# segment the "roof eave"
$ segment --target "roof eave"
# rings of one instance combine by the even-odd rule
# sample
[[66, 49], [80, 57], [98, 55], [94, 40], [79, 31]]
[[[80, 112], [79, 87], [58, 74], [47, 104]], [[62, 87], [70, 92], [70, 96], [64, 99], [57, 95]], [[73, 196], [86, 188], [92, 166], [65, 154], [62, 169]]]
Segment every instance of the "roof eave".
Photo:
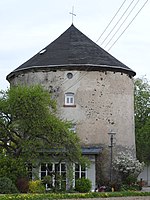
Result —
[[118, 66], [111, 66], [103, 65], [87, 64], [63, 64], [61, 65], [53, 65], [37, 66], [32, 66], [24, 68], [19, 69], [19, 68], [15, 70], [9, 74], [7, 75], [6, 80], [8, 80], [9, 81], [12, 77], [21, 72], [23, 72], [33, 70], [49, 69], [51, 71], [60, 69], [65, 70], [63, 69], [72, 70], [78, 70], [82, 71], [82, 69], [81, 67], [87, 67], [85, 68], [87, 69], [83, 68], [84, 71], [107, 71], [120, 72], [125, 73], [133, 77], [134, 76], [137, 74], [132, 70], [127, 68], [126, 69], [122, 67]]

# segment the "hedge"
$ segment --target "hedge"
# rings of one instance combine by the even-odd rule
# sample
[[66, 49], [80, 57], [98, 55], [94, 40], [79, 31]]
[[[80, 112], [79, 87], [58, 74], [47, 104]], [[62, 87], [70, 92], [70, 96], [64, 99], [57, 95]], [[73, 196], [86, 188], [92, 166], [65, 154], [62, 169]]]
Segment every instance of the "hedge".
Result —
[[0, 195], [0, 200], [34, 200], [45, 200], [62, 199], [70, 199], [87, 198], [98, 198], [115, 197], [121, 197], [126, 196], [124, 197], [131, 196], [150, 196], [150, 192], [138, 192], [132, 191], [134, 192], [128, 191], [130, 192], [100, 192], [82, 193], [70, 193], [72, 194], [66, 193], [58, 194], [54, 193], [40, 194], [19, 194], [13, 195], [15, 194], [9, 195]]

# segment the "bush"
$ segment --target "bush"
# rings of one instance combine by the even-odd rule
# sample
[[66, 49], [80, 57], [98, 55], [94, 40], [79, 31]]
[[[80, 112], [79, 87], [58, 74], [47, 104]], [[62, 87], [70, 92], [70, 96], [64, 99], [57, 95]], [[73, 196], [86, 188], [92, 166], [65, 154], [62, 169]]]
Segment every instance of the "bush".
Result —
[[19, 177], [16, 184], [19, 191], [19, 192], [23, 193], [27, 193], [29, 190], [29, 182], [28, 178], [24, 177], [20, 178]]
[[3, 194], [7, 194], [18, 193], [18, 191], [16, 187], [10, 179], [6, 177], [0, 177], [0, 193]]
[[0, 157], [0, 176], [3, 177], [7, 177], [12, 180], [12, 181], [15, 185], [17, 180], [20, 176], [20, 174], [23, 176], [27, 176], [27, 172], [26, 167], [24, 161], [20, 158], [13, 158], [7, 155], [7, 157], [5, 154], [1, 154]]
[[142, 189], [141, 186], [137, 185], [139, 184], [135, 184], [129, 185], [125, 184], [121, 186], [120, 191], [140, 191]]
[[44, 185], [45, 184], [51, 184], [52, 182], [52, 177], [50, 176], [45, 176], [42, 181]]
[[37, 180], [33, 181], [29, 181], [29, 192], [34, 193], [44, 193], [45, 192], [45, 188], [44, 185], [43, 185], [41, 180]]
[[132, 151], [127, 149], [126, 151], [119, 152], [117, 156], [113, 159], [113, 167], [116, 172], [120, 174], [122, 181], [123, 182], [125, 182], [127, 178], [130, 179], [126, 181], [132, 181], [136, 178], [138, 177], [138, 176], [144, 168], [144, 164], [143, 162], [141, 163], [132, 155]]
[[130, 185], [137, 182], [137, 177], [133, 176], [135, 175], [130, 175], [128, 176], [127, 176], [123, 183], [126, 184]]
[[79, 192], [84, 193], [89, 192], [91, 190], [92, 184], [90, 180], [88, 179], [82, 178], [80, 178], [76, 180], [75, 186], [75, 190]]

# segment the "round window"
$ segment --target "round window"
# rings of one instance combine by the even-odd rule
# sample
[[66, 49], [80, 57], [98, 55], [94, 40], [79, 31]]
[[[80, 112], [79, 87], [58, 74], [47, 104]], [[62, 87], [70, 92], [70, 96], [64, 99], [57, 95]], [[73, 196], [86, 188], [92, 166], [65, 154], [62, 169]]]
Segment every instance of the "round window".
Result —
[[67, 78], [70, 79], [74, 76], [73, 75], [72, 73], [67, 73]]

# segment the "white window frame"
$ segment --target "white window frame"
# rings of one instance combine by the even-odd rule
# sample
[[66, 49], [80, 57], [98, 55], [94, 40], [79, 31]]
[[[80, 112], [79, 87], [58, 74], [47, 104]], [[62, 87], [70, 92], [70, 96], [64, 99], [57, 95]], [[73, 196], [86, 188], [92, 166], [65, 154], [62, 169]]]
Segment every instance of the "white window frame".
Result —
[[[63, 163], [56, 163], [58, 162], [54, 163], [41, 163], [39, 169], [39, 176], [40, 180], [42, 180], [41, 173], [44, 172], [46, 177], [47, 175], [48, 177], [48, 172], [47, 168], [49, 164], [53, 165], [52, 166], [52, 171], [49, 172], [52, 172], [50, 173], [55, 172], [55, 165], [58, 164], [59, 164], [59, 169], [58, 174], [61, 175], [64, 173], [67, 173], [66, 163], [62, 162]], [[55, 176], [52, 175], [52, 186], [54, 187], [56, 183], [57, 180], [55, 180]], [[65, 164], [65, 171], [62, 171], [62, 164]], [[41, 169], [42, 164], [43, 166], [44, 164], [46, 169], [43, 171]], [[46, 190], [50, 190], [51, 188], [50, 189], [46, 183]], [[67, 178], [65, 180], [61, 180], [66, 182], [67, 180]], [[61, 184], [60, 187], [61, 189]]]
[[[79, 165], [79, 169], [77, 172], [76, 169], [75, 165], [78, 165], [78, 163], [74, 163], [73, 166], [73, 187], [75, 187], [76, 175], [74, 174], [78, 173], [79, 177], [80, 178], [84, 177], [87, 178], [87, 168], [85, 165], [85, 170], [83, 170], [81, 165]], [[83, 172], [85, 175], [86, 176], [82, 176]]]
[[74, 93], [68, 92], [69, 93], [65, 93], [65, 105], [69, 106], [73, 106], [74, 104]]
[[68, 129], [70, 130], [68, 131], [73, 131], [71, 132], [76, 133], [76, 124], [72, 124], [72, 127]]

